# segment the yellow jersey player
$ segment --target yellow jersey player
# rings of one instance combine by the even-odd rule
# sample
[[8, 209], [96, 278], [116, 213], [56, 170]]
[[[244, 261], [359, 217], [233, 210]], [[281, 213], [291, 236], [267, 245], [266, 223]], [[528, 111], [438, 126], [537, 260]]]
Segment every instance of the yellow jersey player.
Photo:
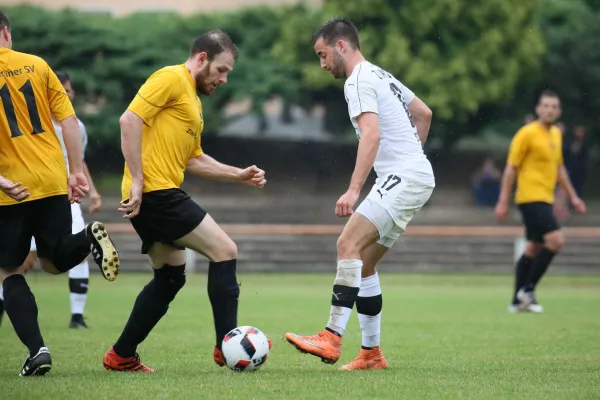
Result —
[[[98, 222], [92, 222], [79, 232], [72, 235], [71, 203], [80, 202], [89, 189], [82, 165], [81, 136], [77, 119], [70, 101], [60, 81], [46, 62], [37, 56], [13, 51], [10, 20], [0, 11], [0, 190], [0, 278], [3, 282], [5, 310], [19, 338], [28, 348], [30, 353], [20, 372], [20, 376], [43, 375], [51, 369], [51, 357], [42, 337], [37, 320], [38, 311], [35, 299], [25, 279], [23, 264], [29, 252], [32, 236], [36, 241], [41, 267], [50, 274], [61, 274], [80, 264], [91, 251], [105, 278], [112, 281], [116, 278], [119, 262], [118, 254], [103, 225]], [[70, 166], [70, 174], [68, 174], [60, 143], [53, 126], [53, 117], [61, 126]]]
[[564, 236], [554, 214], [553, 207], [555, 190], [557, 183], [563, 186], [576, 210], [583, 214], [586, 210], [585, 204], [577, 195], [570, 181], [563, 163], [562, 146], [562, 134], [555, 124], [561, 113], [560, 100], [555, 92], [545, 91], [540, 95], [536, 110], [538, 119], [522, 127], [513, 138], [502, 180], [500, 197], [495, 209], [496, 218], [501, 222], [508, 218], [509, 198], [516, 179], [515, 201], [520, 211], [527, 241], [523, 254], [516, 264], [515, 273], [515, 286], [509, 312], [527, 311], [539, 313], [544, 310], [536, 300], [534, 293], [537, 285], [547, 270], [553, 258], [564, 246]]
[[237, 53], [236, 47], [227, 34], [221, 31], [210, 31], [193, 39], [187, 61], [182, 64], [165, 67], [152, 74], [142, 86], [121, 119], [122, 149], [126, 162], [122, 186], [122, 205], [120, 209], [130, 221], [142, 241], [142, 253], [149, 255], [153, 268], [154, 276], [137, 297], [128, 321], [120, 337], [104, 356], [104, 367], [109, 370], [153, 372], [142, 363], [137, 353], [137, 347], [166, 313], [170, 304], [185, 283], [186, 247], [209, 258], [208, 283], [208, 294], [212, 306], [216, 333], [215, 363], [224, 366], [221, 345], [224, 335], [237, 326], [239, 288], [236, 277], [237, 246], [218, 224], [180, 188], [186, 172], [205, 178], [235, 182], [261, 188], [265, 185], [264, 171], [254, 166], [243, 169], [221, 164], [203, 152], [200, 139], [204, 124], [201, 102], [196, 92], [210, 97], [220, 85], [227, 83], [228, 73], [232, 71]]

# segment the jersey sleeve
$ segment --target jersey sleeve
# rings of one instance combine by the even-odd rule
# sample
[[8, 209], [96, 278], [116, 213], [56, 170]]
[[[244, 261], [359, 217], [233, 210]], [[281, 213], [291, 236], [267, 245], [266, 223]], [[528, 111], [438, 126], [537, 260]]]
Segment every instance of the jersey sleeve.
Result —
[[359, 77], [353, 82], [347, 82], [345, 86], [346, 97], [347, 99], [350, 118], [354, 119], [363, 113], [370, 112], [378, 114], [378, 108], [376, 91], [373, 83], [367, 79], [360, 79], [360, 72]]
[[60, 81], [52, 69], [46, 63], [48, 76], [47, 81], [48, 82], [47, 89], [48, 98], [50, 109], [55, 118], [59, 122], [75, 114], [73, 106], [65, 90]]
[[191, 157], [193, 158], [201, 156], [203, 153], [204, 155], [203, 150], [201, 145], [201, 141], [200, 137], [196, 140], [195, 144]]
[[415, 97], [415, 93], [402, 83], [403, 82], [398, 81], [399, 87], [401, 91], [402, 96], [404, 100], [405, 104], [410, 104]]
[[514, 137], [511, 143], [508, 156], [507, 163], [508, 164], [516, 168], [520, 167], [525, 156], [528, 150], [529, 142], [529, 137], [527, 129], [521, 128]]
[[181, 83], [177, 75], [170, 71], [159, 71], [150, 76], [140, 89], [128, 108], [142, 119], [146, 125], [151, 126], [156, 116], [160, 110], [168, 106], [175, 101], [181, 96]]

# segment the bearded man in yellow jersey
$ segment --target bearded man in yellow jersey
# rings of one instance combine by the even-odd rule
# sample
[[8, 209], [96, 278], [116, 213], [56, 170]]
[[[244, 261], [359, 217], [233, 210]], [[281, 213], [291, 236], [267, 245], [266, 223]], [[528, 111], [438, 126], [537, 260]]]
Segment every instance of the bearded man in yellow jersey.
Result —
[[236, 277], [237, 247], [231, 239], [202, 208], [197, 205], [180, 187], [186, 172], [205, 178], [235, 182], [259, 188], [265, 185], [264, 171], [254, 166], [243, 169], [221, 164], [203, 152], [200, 137], [204, 126], [201, 102], [197, 94], [212, 95], [219, 86], [227, 82], [228, 73], [232, 71], [237, 53], [235, 45], [227, 34], [217, 30], [202, 34], [192, 41], [188, 60], [183, 64], [165, 67], [152, 74], [142, 86], [121, 119], [122, 148], [126, 163], [122, 185], [122, 204], [120, 209], [130, 221], [142, 241], [142, 253], [149, 255], [155, 275], [138, 296], [128, 321], [120, 337], [104, 356], [104, 367], [109, 370], [150, 372], [155, 371], [142, 363], [137, 353], [137, 347], [166, 313], [171, 302], [185, 283], [186, 247], [209, 258], [208, 293], [212, 307], [216, 334], [215, 362], [221, 366], [225, 365], [220, 345], [226, 333], [237, 326], [239, 288]]
[[586, 211], [585, 203], [578, 197], [570, 181], [563, 163], [562, 148], [562, 134], [554, 124], [561, 114], [560, 101], [555, 92], [545, 91], [540, 96], [536, 109], [538, 119], [522, 127], [513, 138], [510, 148], [506, 167], [503, 175], [499, 200], [495, 209], [497, 219], [501, 222], [508, 217], [509, 198], [515, 179], [517, 184], [515, 200], [521, 213], [527, 240], [523, 254], [516, 264], [515, 273], [515, 285], [512, 302], [508, 312], [529, 311], [539, 313], [544, 310], [536, 300], [534, 293], [535, 289], [554, 257], [564, 245], [564, 236], [553, 212], [554, 195], [557, 182], [564, 187], [575, 209], [582, 214]]
[[[10, 20], [0, 11], [0, 190], [0, 279], [3, 283], [5, 309], [19, 338], [28, 348], [30, 353], [20, 372], [20, 376], [43, 375], [49, 371], [52, 363], [50, 353], [43, 340], [37, 320], [38, 310], [35, 299], [25, 279], [23, 264], [29, 252], [31, 241], [35, 238], [40, 264], [45, 271], [55, 275], [65, 272], [80, 264], [91, 252], [106, 279], [113, 281], [118, 273], [119, 256], [102, 223], [92, 222], [79, 232], [72, 235], [71, 203], [80, 202], [90, 188], [83, 172], [81, 136], [78, 121], [68, 96], [56, 75], [44, 60], [36, 56], [13, 51]], [[53, 126], [52, 117], [60, 123], [70, 166], [68, 174], [60, 143]]]

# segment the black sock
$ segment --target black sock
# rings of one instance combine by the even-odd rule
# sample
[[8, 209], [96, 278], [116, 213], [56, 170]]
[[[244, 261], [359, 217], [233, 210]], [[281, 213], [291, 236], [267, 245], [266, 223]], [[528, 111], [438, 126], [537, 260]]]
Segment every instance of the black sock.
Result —
[[529, 292], [534, 291], [536, 286], [546, 272], [550, 264], [556, 253], [544, 247], [541, 251], [535, 258], [533, 261], [532, 269], [525, 286], [525, 291]]
[[513, 304], [518, 304], [519, 302], [516, 296], [518, 291], [525, 286], [529, 277], [533, 263], [533, 259], [523, 254], [517, 262], [515, 268], [515, 286], [512, 300]]
[[210, 262], [209, 265], [207, 289], [212, 308], [213, 314], [216, 337], [216, 347], [220, 349], [224, 336], [231, 330], [237, 327], [237, 320], [239, 296], [240, 291], [236, 276], [236, 259], [219, 262]]
[[23, 275], [11, 275], [5, 279], [3, 283], [4, 295], [4, 304], [6, 312], [11, 321], [17, 335], [24, 345], [28, 347], [31, 358], [35, 355], [44, 344], [38, 322], [38, 308], [34, 296]]
[[89, 279], [87, 278], [69, 278], [69, 287], [70, 293], [79, 294], [87, 294], [88, 290], [89, 283]]
[[61, 272], [65, 272], [80, 264], [90, 253], [90, 247], [91, 243], [87, 236], [85, 229], [76, 234], [72, 234], [62, 238], [58, 247], [55, 251], [54, 258], [52, 261], [55, 267]]
[[150, 332], [167, 312], [170, 304], [173, 300], [178, 292], [184, 285], [186, 280], [185, 265], [172, 267], [166, 266], [160, 269], [154, 270], [154, 277], [141, 291], [136, 300], [132, 311], [128, 321], [120, 337], [113, 347], [114, 351], [120, 356], [126, 358], [134, 355], [139, 344], [143, 342]]
[[[358, 313], [364, 315], [372, 317], [376, 316], [381, 313], [382, 309], [382, 296], [380, 293], [379, 295], [368, 297], [364, 297], [358, 296], [356, 302], [356, 308]], [[374, 349], [371, 347], [361, 346], [362, 349], [369, 350]]]

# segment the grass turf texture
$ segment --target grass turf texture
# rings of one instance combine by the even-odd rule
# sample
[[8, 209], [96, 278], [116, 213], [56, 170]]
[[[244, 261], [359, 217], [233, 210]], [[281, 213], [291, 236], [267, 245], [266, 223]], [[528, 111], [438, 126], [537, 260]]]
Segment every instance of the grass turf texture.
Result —
[[242, 287], [239, 323], [257, 326], [273, 339], [274, 345], [267, 363], [256, 373], [239, 374], [218, 367], [212, 362], [213, 328], [204, 275], [191, 275], [167, 314], [139, 350], [143, 361], [158, 370], [155, 374], [128, 374], [104, 371], [101, 357], [120, 335], [138, 291], [149, 281], [150, 275], [122, 274], [114, 284], [93, 275], [86, 314], [90, 330], [68, 330], [69, 302], [67, 278], [36, 274], [29, 275], [28, 279], [38, 301], [42, 331], [53, 356], [53, 370], [42, 378], [18, 378], [17, 374], [26, 353], [5, 316], [0, 332], [0, 399], [157, 399], [162, 398], [245, 399], [394, 398], [474, 398], [583, 399], [600, 398], [600, 277], [546, 277], [537, 295], [547, 311], [541, 315], [526, 314], [510, 315], [506, 310], [512, 279], [508, 276], [381, 275], [384, 300], [382, 348], [390, 364], [389, 370], [342, 372], [336, 369], [353, 358], [360, 348], [360, 329], [354, 312], [344, 341], [342, 356], [335, 366], [325, 365], [316, 358], [299, 353], [282, 339], [286, 331], [311, 335], [323, 328], [328, 316], [331, 287], [334, 275], [326, 275], [239, 275]]

